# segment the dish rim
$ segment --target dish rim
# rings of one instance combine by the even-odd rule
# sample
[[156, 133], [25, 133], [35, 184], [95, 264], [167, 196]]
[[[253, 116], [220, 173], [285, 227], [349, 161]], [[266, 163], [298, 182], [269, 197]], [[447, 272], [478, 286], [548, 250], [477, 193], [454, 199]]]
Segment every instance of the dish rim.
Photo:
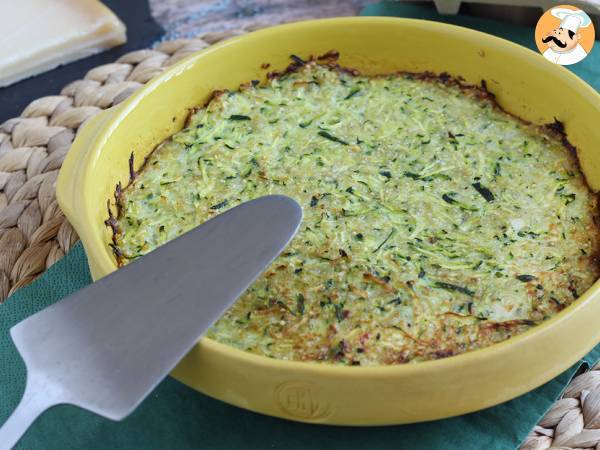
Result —
[[[383, 17], [347, 17], [310, 20], [275, 26], [232, 38], [192, 54], [183, 59], [149, 82], [120, 104], [101, 113], [90, 120], [87, 126], [96, 128], [93, 142], [76, 161], [72, 160], [65, 170], [61, 170], [57, 183], [56, 196], [60, 206], [73, 224], [84, 245], [95, 256], [98, 266], [96, 270], [105, 275], [117, 269], [116, 261], [101, 254], [96, 242], [97, 232], [90, 231], [87, 225], [96, 223], [92, 211], [86, 207], [77, 214], [74, 209], [74, 204], [82, 204], [84, 187], [79, 188], [79, 192], [67, 192], [74, 180], [67, 180], [65, 175], [75, 162], [80, 169], [75, 176], [82, 183], [90, 183], [93, 178], [92, 165], [82, 162], [100, 157], [102, 147], [113, 131], [141, 101], [158, 87], [183, 71], [192, 68], [198, 59], [255, 36], [267, 36], [280, 33], [282, 29], [291, 30], [309, 25], [333, 23], [350, 26], [362, 22], [387, 23], [416, 23], [424, 27], [470, 34], [473, 39], [483, 39], [521, 53], [526, 52], [529, 57], [545, 59], [541, 55], [532, 50], [502, 38], [486, 33], [455, 25], [419, 19]], [[366, 374], [384, 377], [406, 375], [427, 369], [441, 371], [475, 360], [479, 362], [500, 357], [508, 350], [551, 331], [556, 322], [567, 320], [587, 305], [600, 290], [600, 278], [576, 300], [563, 310], [535, 327], [501, 342], [445, 358], [400, 364], [369, 366], [350, 366], [325, 362], [282, 360], [245, 351], [203, 336], [197, 345], [220, 356], [244, 361], [255, 366], [268, 366], [280, 370], [288, 370], [349, 377], [362, 377]], [[556, 66], [568, 84], [600, 103], [600, 94], [588, 84], [564, 67]], [[576, 353], [580, 358], [596, 345], [591, 343], [588, 348]], [[596, 332], [594, 342], [600, 341], [600, 329]], [[79, 198], [80, 202], [68, 201], [68, 197]], [[563, 363], [564, 368], [571, 366], [572, 362]], [[96, 273], [94, 279], [101, 277]]]

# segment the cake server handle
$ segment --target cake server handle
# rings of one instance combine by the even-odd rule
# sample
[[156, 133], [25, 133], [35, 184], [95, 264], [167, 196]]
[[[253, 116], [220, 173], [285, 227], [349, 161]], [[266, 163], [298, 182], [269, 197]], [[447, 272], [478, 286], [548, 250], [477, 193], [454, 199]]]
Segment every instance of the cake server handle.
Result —
[[58, 392], [53, 391], [52, 387], [48, 385], [43, 385], [33, 378], [28, 376], [25, 390], [20, 402], [8, 419], [0, 428], [0, 450], [9, 450], [15, 447], [17, 443], [33, 423], [43, 412], [51, 407], [63, 402], [58, 399]]

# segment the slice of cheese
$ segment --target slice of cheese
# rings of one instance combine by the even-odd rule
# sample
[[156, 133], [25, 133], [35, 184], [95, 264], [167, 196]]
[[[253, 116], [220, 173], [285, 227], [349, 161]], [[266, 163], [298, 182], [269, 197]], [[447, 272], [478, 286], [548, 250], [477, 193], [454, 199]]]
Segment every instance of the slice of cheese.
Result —
[[59, 66], [126, 42], [126, 29], [123, 23], [105, 6], [97, 0], [11, 0], [1, 3], [0, 24], [0, 87], [4, 87], [23, 79], [46, 71]]

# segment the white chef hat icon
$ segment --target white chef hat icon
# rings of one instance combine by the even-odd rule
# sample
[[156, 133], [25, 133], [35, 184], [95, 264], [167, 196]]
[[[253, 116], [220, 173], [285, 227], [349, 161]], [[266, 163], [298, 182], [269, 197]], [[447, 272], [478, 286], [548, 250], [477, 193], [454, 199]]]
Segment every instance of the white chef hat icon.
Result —
[[551, 9], [551, 14], [561, 20], [560, 28], [566, 29], [571, 31], [575, 33], [581, 28], [587, 27], [591, 24], [591, 20], [587, 14], [583, 11], [579, 10], [573, 10], [565, 8], [557, 8], [559, 7]]

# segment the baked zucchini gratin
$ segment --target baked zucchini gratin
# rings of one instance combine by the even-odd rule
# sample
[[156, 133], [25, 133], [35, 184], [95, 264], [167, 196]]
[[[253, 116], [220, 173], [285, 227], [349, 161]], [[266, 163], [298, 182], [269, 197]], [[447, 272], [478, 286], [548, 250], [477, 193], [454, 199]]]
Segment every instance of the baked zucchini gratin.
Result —
[[303, 204], [304, 221], [292, 244], [210, 330], [208, 337], [246, 351], [283, 360], [317, 361], [351, 365], [381, 365], [422, 361], [450, 356], [505, 340], [555, 315], [588, 289], [598, 277], [597, 199], [586, 184], [573, 151], [558, 122], [550, 126], [534, 126], [502, 110], [485, 87], [468, 86], [446, 74], [414, 73], [368, 76], [338, 66], [335, 51], [306, 62], [297, 57], [283, 73], [270, 73], [264, 83], [251, 82], [233, 92], [217, 91], [205, 106], [192, 111], [185, 128], [158, 146], [136, 172], [130, 158], [131, 179], [126, 187], [117, 186], [115, 212], [106, 220], [113, 232], [112, 248], [119, 263], [124, 265], [231, 207], [266, 194], [287, 194]]

